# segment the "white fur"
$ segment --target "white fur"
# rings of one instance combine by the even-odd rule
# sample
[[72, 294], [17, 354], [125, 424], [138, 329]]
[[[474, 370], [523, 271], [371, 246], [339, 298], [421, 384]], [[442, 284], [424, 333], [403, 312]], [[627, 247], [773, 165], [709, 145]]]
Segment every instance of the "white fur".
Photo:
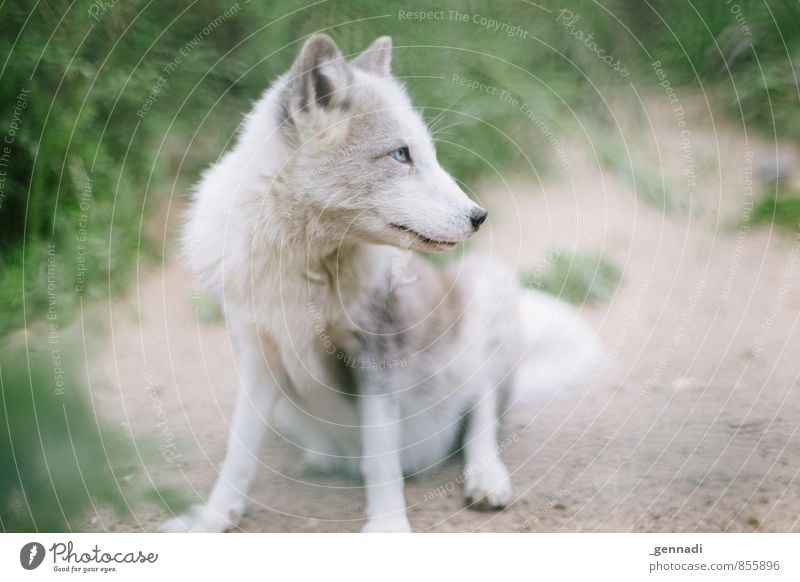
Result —
[[523, 347], [524, 355], [517, 367], [512, 388], [512, 401], [521, 402], [539, 401], [553, 396], [558, 390], [566, 390], [589, 382], [593, 373], [599, 368], [604, 357], [604, 353], [593, 332], [573, 308], [551, 296], [539, 291], [529, 290], [524, 293], [520, 306], [520, 319], [523, 330]]
[[[220, 302], [239, 353], [239, 386], [225, 462], [207, 503], [165, 523], [164, 531], [221, 531], [237, 524], [258, 462], [258, 451], [268, 424], [273, 424], [304, 445], [309, 462], [359, 473], [365, 480], [367, 531], [410, 531], [403, 494], [403, 476], [433, 467], [454, 449], [464, 419], [465, 496], [470, 504], [482, 509], [503, 507], [513, 500], [510, 480], [497, 448], [498, 406], [507, 401], [511, 385], [526, 390], [543, 385], [556, 389], [592, 369], [597, 349], [593, 337], [560, 302], [537, 295], [524, 296], [510, 272], [477, 255], [440, 271], [401, 249], [438, 251], [474, 234], [474, 214], [482, 211], [438, 164], [427, 130], [401, 87], [389, 74], [390, 40], [381, 38], [357, 60], [347, 63], [327, 36], [309, 38], [291, 71], [270, 88], [247, 117], [236, 147], [203, 175], [188, 213], [183, 244], [191, 267]], [[406, 165], [388, 153], [407, 144], [414, 162]], [[381, 368], [381, 363], [401, 361], [407, 365]], [[524, 378], [513, 372], [523, 358]], [[342, 366], [342, 356], [360, 365]]]

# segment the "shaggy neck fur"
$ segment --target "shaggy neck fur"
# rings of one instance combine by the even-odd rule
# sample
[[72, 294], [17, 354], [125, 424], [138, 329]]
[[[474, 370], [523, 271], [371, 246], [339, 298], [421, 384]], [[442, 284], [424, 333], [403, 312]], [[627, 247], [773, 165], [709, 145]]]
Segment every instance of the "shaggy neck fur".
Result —
[[[240, 215], [231, 217], [231, 228], [246, 226], [248, 230], [241, 241], [249, 251], [251, 266], [258, 270], [258, 265], [287, 277], [317, 284], [331, 285], [339, 293], [361, 294], [374, 287], [387, 271], [390, 250], [386, 247], [367, 244], [347, 235], [337, 220], [336, 209], [313, 203], [314, 197], [308, 195], [308, 186], [294, 175], [302, 173], [294, 167], [294, 148], [285, 137], [285, 128], [281, 127], [281, 95], [284, 85], [280, 79], [249, 115], [237, 147], [229, 154], [243, 171], [239, 184], [259, 184], [254, 190], [238, 189], [243, 203], [232, 203], [231, 210], [238, 209]], [[265, 266], [263, 257], [271, 257], [273, 264]], [[251, 282], [257, 281], [258, 273], [252, 273]], [[348, 302], [344, 296], [337, 300]]]

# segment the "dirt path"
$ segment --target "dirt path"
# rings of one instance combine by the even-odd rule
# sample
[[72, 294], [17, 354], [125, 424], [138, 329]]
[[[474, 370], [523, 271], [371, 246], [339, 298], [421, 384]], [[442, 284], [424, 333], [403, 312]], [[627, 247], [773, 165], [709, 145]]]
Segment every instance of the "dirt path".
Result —
[[[624, 285], [609, 305], [582, 309], [609, 348], [610, 356], [599, 379], [586, 390], [513, 412], [507, 423], [503, 456], [511, 471], [517, 500], [503, 513], [476, 513], [463, 508], [457, 463], [409, 482], [406, 489], [411, 525], [417, 531], [800, 531], [800, 424], [800, 330], [800, 240], [762, 228], [739, 232], [735, 225], [737, 210], [747, 198], [748, 145], [737, 134], [694, 131], [693, 148], [705, 177], [697, 182], [692, 205], [671, 217], [638, 199], [630, 186], [597, 169], [571, 173], [572, 179], [537, 187], [520, 183], [482, 191], [492, 220], [476, 245], [525, 270], [542, 260], [548, 248], [604, 254], [624, 268]], [[111, 339], [93, 376], [94, 395], [108, 415], [129, 425], [135, 434], [156, 440], [173, 460], [147, 467], [154, 480], [178, 485], [199, 501], [207, 495], [223, 456], [234, 387], [235, 359], [223, 325], [201, 325], [196, 321], [190, 298], [194, 281], [172, 260], [163, 268], [144, 273], [135, 294], [112, 305]], [[288, 444], [275, 435], [267, 445], [241, 528], [246, 531], [358, 531], [364, 496], [359, 482], [312, 473]], [[681, 176], [680, 135], [662, 112], [655, 111], [660, 160], [672, 175]], [[138, 510], [134, 521], [103, 517], [95, 527], [114, 530], [153, 529], [167, 516], [151, 505]], [[639, 155], [654, 155], [643, 136]], [[752, 160], [769, 150], [760, 145]]]

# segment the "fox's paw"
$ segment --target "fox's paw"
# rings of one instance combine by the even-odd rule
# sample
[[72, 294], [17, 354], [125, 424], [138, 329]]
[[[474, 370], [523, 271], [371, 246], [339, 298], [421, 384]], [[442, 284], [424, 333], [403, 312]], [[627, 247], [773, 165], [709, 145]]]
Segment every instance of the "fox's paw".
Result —
[[242, 511], [233, 510], [223, 513], [205, 505], [193, 505], [188, 511], [165, 522], [159, 528], [159, 532], [170, 533], [220, 533], [234, 528], [238, 524]]
[[502, 461], [498, 458], [490, 462], [482, 464], [474, 464], [466, 468], [465, 472], [466, 476], [464, 491], [466, 505], [471, 509], [483, 511], [504, 509], [512, 500], [512, 489], [509, 474]]

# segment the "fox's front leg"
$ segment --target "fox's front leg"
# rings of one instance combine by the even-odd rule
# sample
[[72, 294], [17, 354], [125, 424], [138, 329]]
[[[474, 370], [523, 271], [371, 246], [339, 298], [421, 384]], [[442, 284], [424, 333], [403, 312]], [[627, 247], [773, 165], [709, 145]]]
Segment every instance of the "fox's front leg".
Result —
[[404, 485], [400, 453], [401, 442], [400, 423], [400, 410], [395, 396], [382, 394], [371, 394], [367, 393], [360, 396], [361, 433], [362, 437], [362, 457], [361, 468], [366, 490], [366, 512], [367, 522], [361, 532], [410, 532], [411, 530], [406, 514], [406, 508], [403, 491]]
[[166, 532], [221, 532], [236, 526], [244, 510], [249, 488], [259, 463], [258, 455], [268, 423], [268, 418], [275, 397], [286, 380], [276, 346], [267, 340], [261, 340], [254, 330], [246, 334], [239, 334], [235, 337], [239, 353], [239, 382], [224, 462], [206, 503], [195, 506], [185, 513], [173, 518], [162, 525], [160, 530]]
[[492, 389], [481, 397], [469, 413], [467, 419], [467, 429], [464, 439], [465, 466], [464, 470], [465, 480], [464, 494], [467, 505], [475, 510], [491, 510], [503, 508], [511, 502], [513, 496], [509, 474], [499, 454], [497, 442], [498, 421], [497, 390]]

